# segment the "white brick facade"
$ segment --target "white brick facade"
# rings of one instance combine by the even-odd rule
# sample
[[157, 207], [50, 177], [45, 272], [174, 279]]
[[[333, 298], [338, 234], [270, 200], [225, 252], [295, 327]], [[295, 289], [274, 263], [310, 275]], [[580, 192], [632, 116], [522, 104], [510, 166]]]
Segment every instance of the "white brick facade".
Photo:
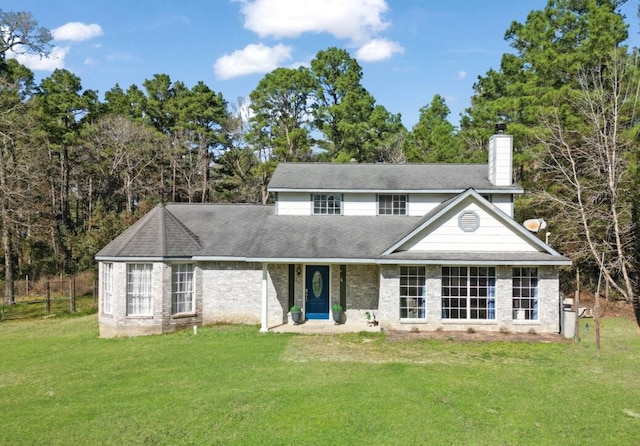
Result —
[[[526, 332], [530, 331], [552, 333], [559, 332], [559, 285], [557, 268], [548, 266], [538, 267], [538, 320], [514, 320], [512, 308], [512, 267], [496, 266], [495, 320], [448, 320], [442, 318], [441, 293], [441, 265], [426, 265], [426, 318], [402, 320], [399, 313], [400, 285], [400, 265], [346, 265], [346, 318], [351, 322], [364, 322], [366, 311], [373, 311], [383, 328], [398, 330], [461, 330]], [[148, 316], [127, 316], [126, 300], [127, 263], [113, 261], [112, 314], [99, 311], [100, 336], [107, 337], [166, 333], [195, 325], [225, 323], [260, 324], [262, 297], [262, 264], [238, 262], [206, 262], [197, 264], [194, 269], [195, 281], [195, 311], [191, 314], [171, 315], [171, 263], [152, 262], [152, 314]], [[287, 316], [289, 308], [289, 269], [287, 264], [269, 264], [268, 269], [268, 306], [267, 311], [269, 328], [290, 322]], [[340, 303], [340, 265], [330, 265], [330, 303]], [[304, 274], [294, 274], [294, 303], [304, 307]], [[103, 290], [101, 286], [100, 293], [100, 308], [102, 309]], [[100, 274], [105, 266], [100, 262]]]

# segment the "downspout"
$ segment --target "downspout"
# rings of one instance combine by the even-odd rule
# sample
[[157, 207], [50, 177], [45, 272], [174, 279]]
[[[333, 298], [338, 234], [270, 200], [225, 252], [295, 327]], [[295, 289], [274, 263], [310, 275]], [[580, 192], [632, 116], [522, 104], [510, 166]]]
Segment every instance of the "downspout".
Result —
[[262, 268], [262, 294], [261, 317], [261, 325], [260, 332], [268, 332], [268, 301], [267, 284], [268, 276], [267, 263], [263, 263]]

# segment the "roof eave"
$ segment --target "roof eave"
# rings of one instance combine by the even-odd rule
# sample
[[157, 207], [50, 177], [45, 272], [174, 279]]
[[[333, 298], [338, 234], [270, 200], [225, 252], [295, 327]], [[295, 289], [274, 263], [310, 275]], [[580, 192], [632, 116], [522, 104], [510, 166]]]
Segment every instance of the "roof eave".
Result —
[[457, 259], [453, 260], [439, 259], [380, 259], [375, 262], [382, 265], [424, 265], [453, 265], [474, 266], [478, 265], [487, 266], [572, 266], [571, 260], [564, 259], [536, 260], [473, 260]]
[[374, 264], [378, 260], [371, 258], [344, 258], [330, 257], [308, 258], [298, 257], [300, 258], [276, 257], [271, 258], [267, 257], [256, 257], [254, 258], [247, 258], [247, 262], [266, 263], [291, 263], [314, 264]]
[[[404, 194], [458, 194], [463, 192], [468, 188], [426, 189], [345, 189], [323, 188], [289, 188], [280, 187], [276, 188], [267, 188], [268, 192], [273, 193], [283, 192], [298, 193], [317, 193], [321, 192], [340, 193], [357, 193]], [[521, 187], [504, 187], [474, 189], [481, 194], [523, 194], [525, 190]]]
[[126, 262], [128, 263], [139, 262], [143, 263], [148, 262], [164, 262], [168, 260], [191, 260], [193, 257], [185, 256], [175, 257], [153, 256], [96, 256], [94, 260], [101, 262]]

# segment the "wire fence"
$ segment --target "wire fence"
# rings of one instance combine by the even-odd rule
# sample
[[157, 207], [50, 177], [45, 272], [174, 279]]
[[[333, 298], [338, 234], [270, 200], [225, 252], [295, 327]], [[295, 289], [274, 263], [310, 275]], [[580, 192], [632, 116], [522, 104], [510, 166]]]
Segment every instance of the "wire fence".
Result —
[[23, 319], [54, 316], [64, 314], [73, 314], [77, 312], [88, 313], [97, 310], [97, 282], [91, 273], [83, 273], [75, 276], [61, 275], [53, 277], [43, 278], [37, 281], [31, 281], [28, 276], [14, 282], [14, 304], [8, 305], [4, 295], [4, 282], [0, 282], [0, 303], [0, 320]]

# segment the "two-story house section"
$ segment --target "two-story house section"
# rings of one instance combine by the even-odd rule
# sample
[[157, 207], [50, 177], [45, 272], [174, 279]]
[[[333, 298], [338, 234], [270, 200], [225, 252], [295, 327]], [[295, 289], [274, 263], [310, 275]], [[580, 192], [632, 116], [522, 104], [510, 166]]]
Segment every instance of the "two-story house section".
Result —
[[219, 322], [260, 324], [262, 332], [293, 324], [288, 309], [299, 305], [306, 321], [332, 321], [332, 305], [339, 304], [344, 311], [342, 323], [358, 332], [366, 323], [365, 316], [375, 314], [380, 329], [463, 330], [559, 332], [560, 318], [559, 267], [572, 263], [513, 219], [513, 197], [524, 192], [512, 179], [512, 136], [499, 133], [490, 138], [488, 164], [364, 164], [282, 163], [276, 168], [268, 188], [276, 203], [271, 206], [227, 204], [160, 204], [96, 255], [100, 273], [100, 336], [132, 335], [169, 332], [182, 327]]
[[324, 163], [280, 163], [270, 182], [268, 191], [276, 194], [276, 215], [334, 215], [357, 216], [391, 215], [423, 216], [446, 200], [471, 188], [508, 215], [513, 217], [513, 199], [515, 194], [523, 194], [523, 189], [512, 181], [512, 135], [497, 134], [491, 139], [489, 164], [346, 164]]

